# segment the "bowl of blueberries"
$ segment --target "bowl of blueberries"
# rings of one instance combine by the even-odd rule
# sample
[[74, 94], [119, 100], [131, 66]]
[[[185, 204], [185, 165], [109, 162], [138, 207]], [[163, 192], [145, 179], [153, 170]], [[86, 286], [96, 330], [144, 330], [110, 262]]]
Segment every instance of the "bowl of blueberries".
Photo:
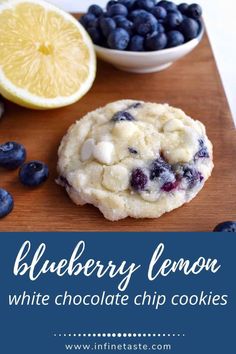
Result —
[[91, 5], [88, 9], [87, 13], [80, 17], [80, 21], [89, 34], [94, 44], [97, 56], [101, 59], [124, 71], [139, 73], [146, 73], [158, 71], [165, 69], [177, 60], [181, 58], [193, 50], [199, 43], [203, 37], [204, 29], [202, 21], [202, 8], [197, 4], [190, 4], [182, 3], [178, 5], [171, 1], [143, 0], [112, 0], [107, 3], [105, 10], [97, 5]]

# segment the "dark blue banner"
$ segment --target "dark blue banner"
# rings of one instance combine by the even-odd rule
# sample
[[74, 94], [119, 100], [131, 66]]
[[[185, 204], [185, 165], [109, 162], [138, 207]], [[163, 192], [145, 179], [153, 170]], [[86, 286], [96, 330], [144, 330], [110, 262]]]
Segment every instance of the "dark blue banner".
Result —
[[79, 352], [83, 353], [114, 352], [169, 352], [173, 354], [229, 354], [235, 352], [234, 344], [236, 305], [235, 258], [236, 240], [235, 235], [228, 233], [71, 233], [1, 233], [0, 265], [1, 288], [0, 301], [1, 310], [0, 352], [6, 354], [20, 353], [29, 354]]

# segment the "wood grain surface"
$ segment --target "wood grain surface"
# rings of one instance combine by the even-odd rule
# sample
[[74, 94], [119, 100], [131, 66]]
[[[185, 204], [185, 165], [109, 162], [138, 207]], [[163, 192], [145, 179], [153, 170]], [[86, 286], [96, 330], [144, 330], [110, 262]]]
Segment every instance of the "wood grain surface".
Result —
[[[5, 188], [13, 194], [15, 201], [15, 207], [13, 212], [5, 218], [0, 220], [0, 231], [153, 231], [210, 231], [218, 222], [236, 218], [236, 135], [226, 99], [219, 77], [207, 36], [206, 35], [200, 45], [190, 54], [163, 72], [151, 74], [131, 74], [119, 71], [108, 64], [98, 62], [97, 76], [94, 84], [89, 93], [76, 104], [60, 109], [49, 111], [35, 111], [22, 108], [5, 101], [6, 113], [0, 123], [0, 143], [11, 140], [19, 142], [25, 145], [28, 155], [28, 159], [41, 159], [50, 165], [50, 178], [44, 185], [36, 189], [30, 189], [21, 185], [18, 179], [18, 171], [9, 171], [0, 170], [0, 187]], [[203, 189], [193, 201], [176, 210], [164, 215], [158, 219], [133, 219], [129, 218], [116, 222], [107, 221], [97, 209], [91, 205], [79, 206], [74, 205], [62, 188], [55, 184], [57, 157], [57, 150], [62, 137], [73, 122], [88, 112], [109, 102], [127, 98], [158, 102], [167, 102], [171, 105], [182, 108], [188, 115], [200, 120], [206, 125], [208, 135], [214, 145], [214, 160], [215, 166], [212, 177], [208, 181]]]

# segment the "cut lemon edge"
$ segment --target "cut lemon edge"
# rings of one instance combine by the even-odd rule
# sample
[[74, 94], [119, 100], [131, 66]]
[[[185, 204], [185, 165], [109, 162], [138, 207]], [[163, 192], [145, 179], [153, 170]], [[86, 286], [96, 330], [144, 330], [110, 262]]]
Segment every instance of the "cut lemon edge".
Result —
[[88, 77], [80, 85], [79, 90], [68, 96], [59, 96], [52, 98], [43, 97], [32, 93], [25, 89], [14, 84], [4, 73], [0, 65], [0, 95], [17, 104], [28, 108], [39, 109], [48, 109], [66, 106], [74, 103], [84, 96], [90, 89], [94, 81], [96, 74], [96, 56], [92, 41], [90, 37], [81, 24], [71, 15], [53, 5], [41, 0], [0, 0], [0, 22], [1, 20], [1, 14], [6, 10], [12, 10], [19, 4], [34, 4], [42, 6], [45, 10], [54, 12], [63, 18], [67, 22], [73, 24], [78, 30], [89, 53], [89, 61], [88, 65], [89, 69]]

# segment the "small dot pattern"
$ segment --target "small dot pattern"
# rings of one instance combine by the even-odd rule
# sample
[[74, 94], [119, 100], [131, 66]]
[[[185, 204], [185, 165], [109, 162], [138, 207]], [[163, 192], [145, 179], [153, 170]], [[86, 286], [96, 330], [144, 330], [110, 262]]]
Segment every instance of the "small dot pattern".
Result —
[[153, 333], [147, 332], [149, 333], [144, 333], [128, 332], [130, 333], [122, 332], [124, 333], [119, 332], [115, 333], [115, 332], [103, 332], [99, 333], [54, 333], [53, 336], [56, 337], [94, 337], [107, 338], [105, 337], [112, 338], [127, 338], [135, 337], [133, 338], [139, 337], [137, 338], [144, 337], [183, 337], [187, 336], [183, 333]]

